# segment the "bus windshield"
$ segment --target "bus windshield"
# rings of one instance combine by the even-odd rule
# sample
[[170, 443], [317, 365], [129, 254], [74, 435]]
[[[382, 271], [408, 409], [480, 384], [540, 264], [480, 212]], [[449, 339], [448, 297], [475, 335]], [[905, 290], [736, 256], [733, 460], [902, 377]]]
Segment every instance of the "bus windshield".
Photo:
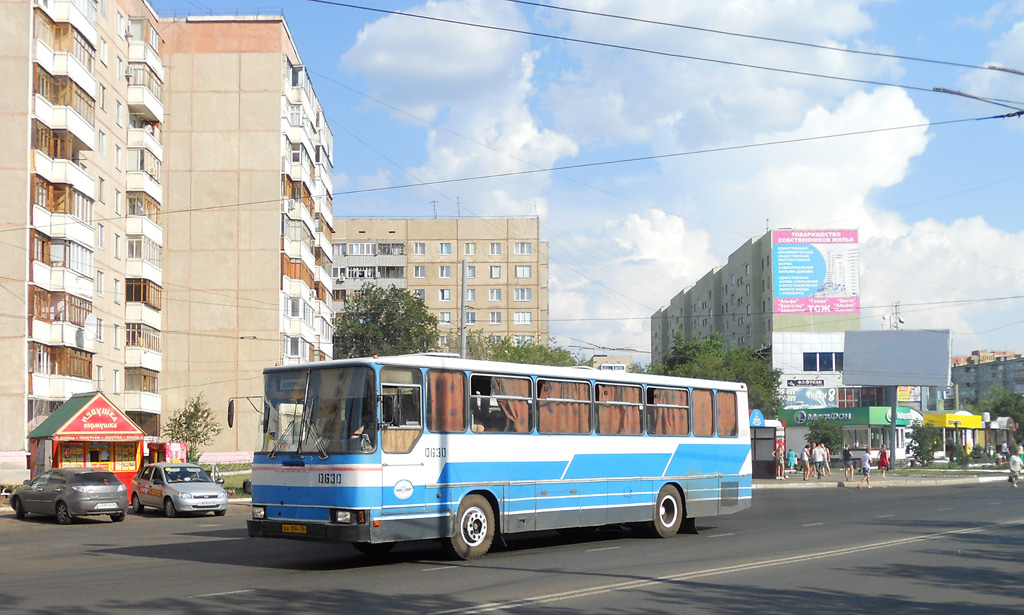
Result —
[[375, 450], [377, 441], [376, 388], [373, 369], [365, 366], [352, 366], [343, 368], [321, 369], [310, 368], [268, 373], [265, 380], [265, 398], [267, 405], [261, 451], [274, 456], [280, 453], [317, 455], [323, 458], [336, 453], [367, 453]]

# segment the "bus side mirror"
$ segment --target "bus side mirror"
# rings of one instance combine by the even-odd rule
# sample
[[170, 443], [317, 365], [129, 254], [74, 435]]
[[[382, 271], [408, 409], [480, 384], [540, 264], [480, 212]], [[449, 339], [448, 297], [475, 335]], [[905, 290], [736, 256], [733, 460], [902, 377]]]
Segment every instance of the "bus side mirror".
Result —
[[393, 426], [397, 424], [396, 400], [394, 395], [381, 395], [382, 419], [383, 426]]
[[264, 402], [263, 414], [262, 427], [262, 431], [265, 435], [267, 432], [269, 427], [270, 417], [270, 405]]
[[227, 412], [227, 424], [229, 428], [233, 427], [234, 417], [234, 400], [229, 400]]

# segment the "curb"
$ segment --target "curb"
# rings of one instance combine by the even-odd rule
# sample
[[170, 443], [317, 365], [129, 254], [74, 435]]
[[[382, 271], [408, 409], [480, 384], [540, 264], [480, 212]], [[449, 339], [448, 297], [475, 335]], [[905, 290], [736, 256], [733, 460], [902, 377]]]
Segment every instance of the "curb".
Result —
[[[962, 485], [967, 485], [996, 482], [1006, 482], [1006, 476], [995, 476], [933, 477], [880, 478], [872, 476], [872, 488], [903, 487], [920, 487]], [[765, 479], [757, 479], [764, 482], [753, 481], [752, 489], [802, 489], [825, 488], [856, 488], [859, 481], [848, 482], [844, 481], [823, 481], [815, 480], [806, 482], [801, 480], [791, 483], [784, 481], [769, 481]]]

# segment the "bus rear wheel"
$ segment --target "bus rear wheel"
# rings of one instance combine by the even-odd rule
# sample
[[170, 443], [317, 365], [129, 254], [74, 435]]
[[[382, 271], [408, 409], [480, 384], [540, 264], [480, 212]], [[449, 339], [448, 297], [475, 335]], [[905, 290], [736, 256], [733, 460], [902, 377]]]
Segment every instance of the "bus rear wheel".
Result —
[[449, 550], [455, 557], [465, 560], [477, 559], [487, 553], [492, 543], [495, 533], [494, 512], [489, 502], [482, 495], [472, 494], [464, 498], [459, 507], [456, 519], [456, 526], [454, 535], [450, 539]]
[[680, 493], [674, 485], [665, 485], [660, 490], [655, 503], [653, 518], [651, 522], [646, 523], [643, 527], [645, 534], [651, 537], [667, 538], [677, 534], [685, 515], [685, 511]]

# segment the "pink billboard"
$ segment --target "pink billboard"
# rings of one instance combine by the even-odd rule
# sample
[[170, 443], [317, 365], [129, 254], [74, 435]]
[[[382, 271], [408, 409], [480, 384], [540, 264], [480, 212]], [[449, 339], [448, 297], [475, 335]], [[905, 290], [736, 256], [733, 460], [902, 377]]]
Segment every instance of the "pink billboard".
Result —
[[776, 314], [859, 314], [859, 267], [858, 234], [857, 230], [782, 230], [773, 232], [772, 258], [774, 282], [774, 310]]

